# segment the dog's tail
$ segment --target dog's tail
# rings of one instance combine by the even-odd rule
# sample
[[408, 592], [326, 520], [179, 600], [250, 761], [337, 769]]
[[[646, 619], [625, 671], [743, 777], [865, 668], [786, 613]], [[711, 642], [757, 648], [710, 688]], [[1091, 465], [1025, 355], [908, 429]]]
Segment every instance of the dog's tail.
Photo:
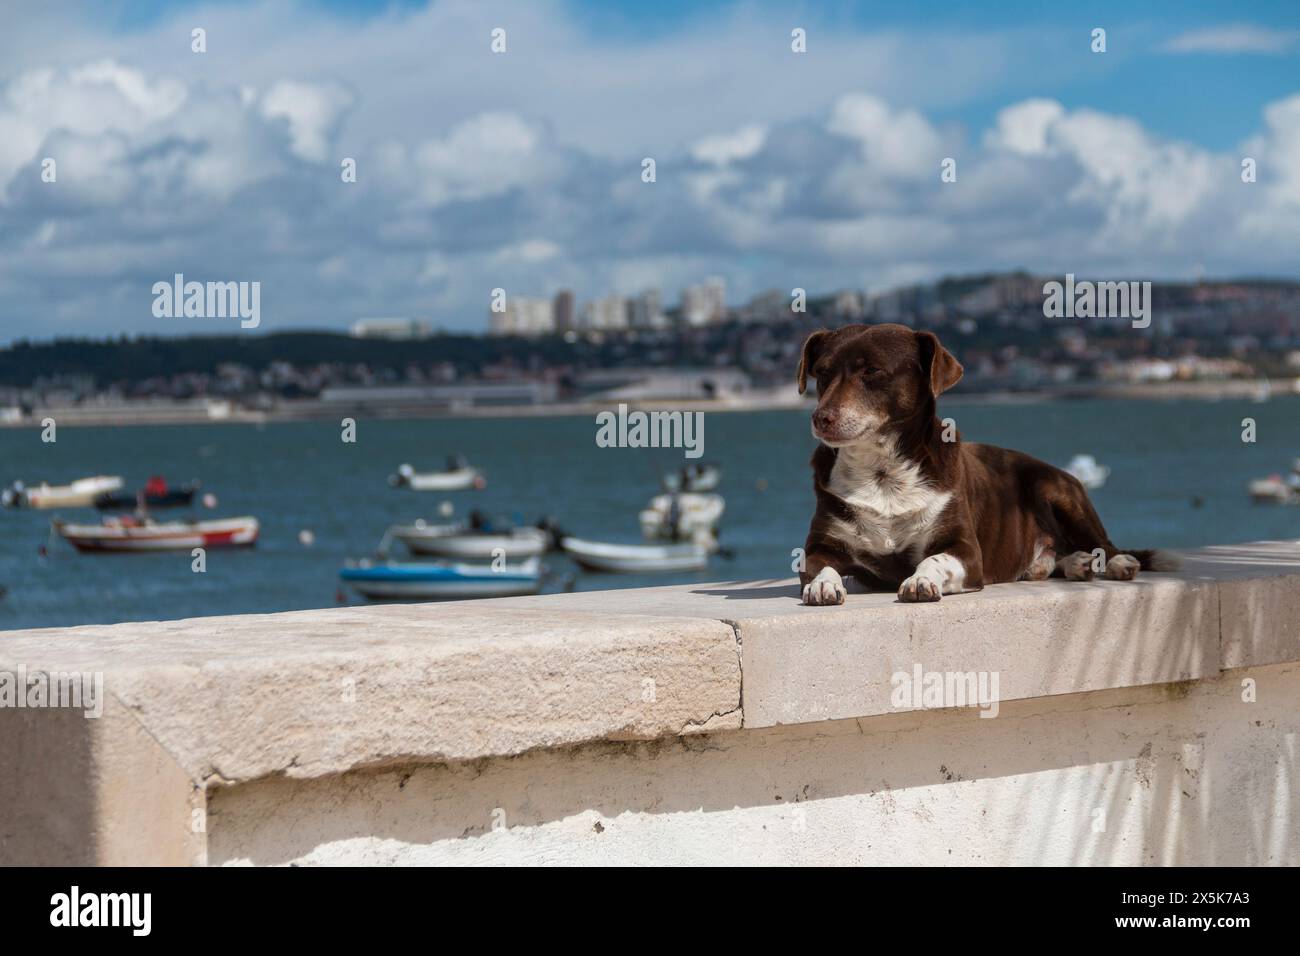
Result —
[[1178, 556], [1168, 551], [1157, 549], [1139, 549], [1119, 552], [1130, 555], [1138, 560], [1141, 570], [1159, 572], [1177, 571], [1181, 566], [1181, 562]]

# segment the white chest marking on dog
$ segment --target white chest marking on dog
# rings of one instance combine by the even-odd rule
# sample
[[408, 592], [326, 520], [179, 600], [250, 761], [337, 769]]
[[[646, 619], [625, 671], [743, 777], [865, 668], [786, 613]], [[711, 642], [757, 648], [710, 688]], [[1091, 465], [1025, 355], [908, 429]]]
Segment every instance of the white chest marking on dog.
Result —
[[950, 493], [935, 490], [922, 475], [917, 464], [902, 457], [891, 443], [874, 439], [860, 444], [840, 448], [826, 486], [827, 490], [850, 506], [857, 514], [853, 523], [833, 518], [831, 522], [835, 536], [852, 546], [876, 555], [911, 551], [918, 560], [924, 555], [938, 519], [952, 498]]

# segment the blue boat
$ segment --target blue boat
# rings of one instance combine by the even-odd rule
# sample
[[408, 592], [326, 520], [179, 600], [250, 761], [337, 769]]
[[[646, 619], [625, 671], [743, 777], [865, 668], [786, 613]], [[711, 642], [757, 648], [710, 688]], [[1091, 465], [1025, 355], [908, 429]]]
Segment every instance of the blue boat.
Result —
[[388, 561], [376, 562], [366, 561], [340, 570], [340, 578], [360, 594], [371, 599], [450, 599], [525, 595], [538, 593], [541, 586], [541, 562], [535, 558], [518, 564], [508, 564], [495, 571], [491, 564], [425, 563]]

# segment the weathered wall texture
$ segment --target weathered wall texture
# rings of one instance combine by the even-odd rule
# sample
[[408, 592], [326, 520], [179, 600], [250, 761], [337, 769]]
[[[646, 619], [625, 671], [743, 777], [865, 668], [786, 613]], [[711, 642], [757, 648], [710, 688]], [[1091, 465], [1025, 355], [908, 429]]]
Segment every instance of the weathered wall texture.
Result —
[[[414, 766], [307, 781], [280, 778], [217, 791], [210, 804], [209, 861], [227, 864], [790, 864], [1300, 864], [1300, 665], [1280, 665], [1225, 673], [1218, 680], [1079, 694], [1005, 704], [993, 720], [968, 711], [936, 711], [624, 744], [595, 744], [456, 765]], [[1242, 701], [1246, 678], [1255, 681], [1256, 703]]]

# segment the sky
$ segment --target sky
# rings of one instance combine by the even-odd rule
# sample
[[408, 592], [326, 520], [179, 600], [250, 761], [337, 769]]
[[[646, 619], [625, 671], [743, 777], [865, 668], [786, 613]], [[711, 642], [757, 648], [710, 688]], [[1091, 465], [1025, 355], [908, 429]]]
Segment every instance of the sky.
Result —
[[[733, 305], [768, 289], [878, 289], [955, 274], [1013, 269], [1125, 279], [1300, 275], [1300, 4], [1111, 3], [947, 2], [937, 4], [702, 2], [271, 0], [207, 3], [166, 0], [0, 3], [0, 339], [240, 332], [234, 319], [155, 317], [153, 285], [181, 272], [188, 281], [260, 282], [261, 324], [252, 334], [299, 328], [343, 328], [362, 316], [418, 317], [448, 330], [483, 331], [493, 288], [527, 297], [572, 287], [580, 299], [659, 286], [671, 304], [686, 284], [721, 275]], [[807, 52], [792, 51], [792, 30], [805, 31]], [[1253, 159], [1257, 181], [1242, 182], [1242, 161]], [[505, 30], [505, 53], [491, 50], [495, 28]], [[192, 50], [194, 29], [205, 30], [206, 52]], [[944, 160], [955, 160], [955, 182], [940, 178]], [[643, 182], [644, 159], [655, 160], [655, 182]], [[1092, 50], [1096, 28], [1105, 29], [1105, 53]], [[356, 182], [344, 182], [343, 161], [355, 161]]]

